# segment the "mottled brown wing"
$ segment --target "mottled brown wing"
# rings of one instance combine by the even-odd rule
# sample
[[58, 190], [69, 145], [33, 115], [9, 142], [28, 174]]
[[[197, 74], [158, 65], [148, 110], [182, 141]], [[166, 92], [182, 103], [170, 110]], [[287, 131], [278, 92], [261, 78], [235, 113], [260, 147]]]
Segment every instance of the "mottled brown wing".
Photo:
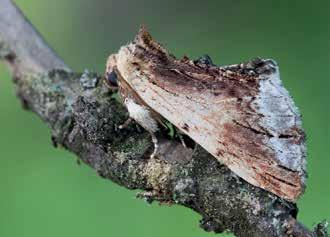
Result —
[[246, 63], [219, 68], [213, 65], [187, 59], [178, 60], [168, 54], [160, 45], [153, 41], [148, 33], [143, 28], [134, 42], [122, 48], [115, 56], [115, 64], [121, 75], [146, 104], [185, 133], [238, 175], [253, 185], [260, 187], [290, 201], [296, 201], [299, 195], [303, 192], [305, 175], [305, 151], [304, 134], [301, 127], [301, 122], [299, 113], [287, 91], [282, 85], [279, 76], [278, 67], [274, 61], [257, 59]]

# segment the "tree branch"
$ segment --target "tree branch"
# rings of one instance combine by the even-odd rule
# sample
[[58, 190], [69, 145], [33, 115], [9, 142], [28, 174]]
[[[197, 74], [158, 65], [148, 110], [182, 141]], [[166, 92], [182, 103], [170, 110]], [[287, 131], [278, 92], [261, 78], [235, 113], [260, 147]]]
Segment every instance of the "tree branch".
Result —
[[[9, 0], [0, 0], [0, 14], [1, 18], [0, 25], [0, 48], [2, 48], [0, 56], [7, 58], [7, 62], [11, 63], [16, 73], [24, 72], [27, 73], [34, 73], [47, 71], [55, 68], [69, 70], [69, 68], [55, 53], [45, 42], [36, 30], [24, 16], [20, 10]], [[15, 49], [9, 52], [8, 49]], [[2, 49], [6, 46], [7, 50]]]
[[11, 1], [7, 0], [0, 0], [0, 58], [4, 59], [12, 70], [18, 94], [25, 107], [38, 114], [41, 119], [49, 125], [52, 130], [52, 139], [55, 146], [59, 145], [74, 153], [84, 162], [96, 170], [99, 175], [127, 188], [145, 190], [138, 195], [149, 201], [157, 200], [163, 202], [177, 203], [192, 209], [199, 213], [203, 218], [199, 224], [207, 231], [221, 232], [225, 230], [230, 230], [237, 236], [327, 236], [326, 229], [326, 224], [318, 224], [312, 232], [296, 221], [297, 209], [295, 205], [250, 184], [241, 179], [224, 166], [220, 165], [216, 160], [200, 147], [193, 150], [186, 148], [176, 142], [163, 139], [160, 143], [160, 155], [153, 159], [148, 158], [153, 147], [150, 137], [146, 132], [142, 132], [134, 126], [119, 131], [118, 127], [126, 118], [126, 109], [113, 98], [111, 92], [103, 83], [100, 76], [86, 72], [82, 74], [70, 72], [69, 68], [47, 45], [36, 31]]

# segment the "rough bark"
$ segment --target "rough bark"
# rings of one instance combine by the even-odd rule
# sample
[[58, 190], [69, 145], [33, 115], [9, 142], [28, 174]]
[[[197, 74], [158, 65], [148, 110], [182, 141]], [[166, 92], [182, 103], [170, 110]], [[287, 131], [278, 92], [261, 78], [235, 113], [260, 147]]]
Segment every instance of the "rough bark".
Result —
[[36, 113], [52, 130], [52, 139], [55, 146], [60, 146], [74, 153], [84, 162], [97, 171], [100, 176], [111, 180], [126, 188], [145, 190], [138, 195], [149, 201], [157, 200], [163, 202], [175, 203], [193, 209], [203, 217], [199, 225], [207, 231], [221, 232], [228, 229], [237, 236], [327, 236], [325, 223], [317, 225], [314, 230], [309, 230], [296, 220], [297, 208], [294, 204], [283, 200], [259, 188], [253, 186], [238, 177], [227, 168], [221, 165], [201, 147], [191, 150], [174, 141], [162, 140], [160, 146], [160, 155], [153, 159], [148, 158], [153, 147], [149, 134], [133, 125], [124, 130], [118, 130], [118, 126], [127, 118], [126, 111], [122, 105], [114, 99], [112, 94], [102, 81], [101, 77], [92, 73], [73, 73], [49, 48], [12, 2], [8, 0], [0, 0], [0, 58], [7, 62], [12, 70], [18, 96], [26, 108]]

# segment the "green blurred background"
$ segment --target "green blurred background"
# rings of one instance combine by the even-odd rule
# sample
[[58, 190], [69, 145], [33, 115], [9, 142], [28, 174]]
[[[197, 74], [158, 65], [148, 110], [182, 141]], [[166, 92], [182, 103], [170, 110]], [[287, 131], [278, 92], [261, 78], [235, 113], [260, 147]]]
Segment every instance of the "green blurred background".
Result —
[[[185, 54], [193, 58], [208, 53], [217, 64], [234, 64], [257, 56], [273, 58], [279, 63], [283, 82], [291, 93], [303, 116], [304, 127], [308, 136], [308, 167], [309, 175], [306, 193], [299, 201], [299, 219], [309, 227], [326, 218], [330, 219], [330, 161], [327, 149], [329, 145], [330, 59], [330, 1], [245, 1], [241, 0], [211, 1], [145, 0], [141, 1], [117, 0], [56, 0], [16, 0], [18, 5], [46, 39], [71, 67], [80, 72], [86, 68], [102, 73], [106, 59], [109, 54], [117, 51], [120, 46], [132, 40], [140, 24], [145, 24], [154, 37], [179, 57]], [[166, 207], [155, 204], [150, 206], [135, 198], [135, 192], [127, 190], [97, 176], [94, 171], [84, 165], [78, 166], [74, 155], [62, 150], [55, 149], [51, 146], [49, 129], [32, 113], [23, 111], [15, 95], [9, 72], [4, 65], [0, 65], [0, 237], [51, 236], [119, 236], [123, 237], [134, 236], [188, 236], [193, 237], [214, 235], [202, 231], [198, 226], [199, 216], [191, 211], [179, 206]]]

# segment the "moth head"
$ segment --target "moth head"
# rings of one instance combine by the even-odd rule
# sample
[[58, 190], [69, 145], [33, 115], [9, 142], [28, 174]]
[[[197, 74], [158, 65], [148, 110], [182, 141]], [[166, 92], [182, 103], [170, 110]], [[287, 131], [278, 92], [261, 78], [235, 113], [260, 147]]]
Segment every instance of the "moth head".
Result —
[[106, 73], [105, 78], [105, 80], [108, 86], [109, 85], [111, 87], [118, 87], [118, 79], [117, 75], [115, 71], [110, 71], [112, 72]]
[[106, 85], [107, 85], [111, 88], [118, 88], [118, 77], [116, 67], [115, 65], [116, 61], [115, 55], [110, 55], [107, 61], [106, 70], [104, 77]]

